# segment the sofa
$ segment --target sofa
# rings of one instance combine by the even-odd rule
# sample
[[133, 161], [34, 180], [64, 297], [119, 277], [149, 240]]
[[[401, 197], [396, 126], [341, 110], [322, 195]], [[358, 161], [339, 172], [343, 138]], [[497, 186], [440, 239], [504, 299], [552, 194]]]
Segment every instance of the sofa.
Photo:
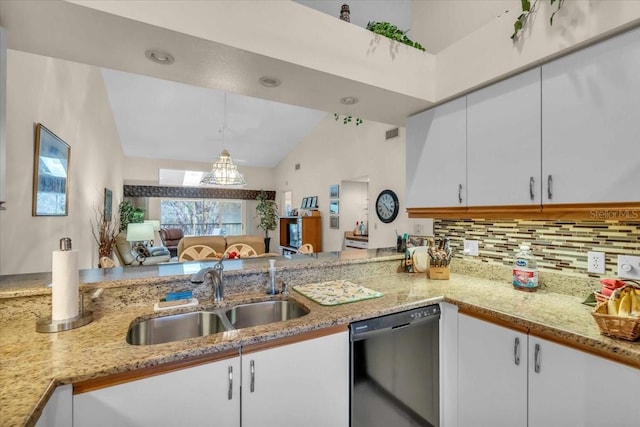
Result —
[[180, 241], [184, 236], [183, 230], [180, 228], [163, 228], [159, 230], [159, 232], [163, 245], [170, 251], [170, 255], [173, 257], [177, 256], [177, 251], [178, 245]]
[[138, 262], [136, 259], [136, 254], [133, 250], [130, 242], [126, 240], [126, 230], [117, 234], [116, 241], [113, 252], [121, 266], [153, 265], [165, 262], [169, 262], [171, 260], [171, 256], [167, 248], [160, 246], [152, 247], [148, 248], [150, 255], [144, 259], [142, 263]]
[[182, 252], [189, 247], [195, 245], [204, 245], [213, 249], [216, 253], [221, 254], [226, 250], [226, 248], [232, 245], [241, 243], [249, 245], [254, 248], [259, 255], [265, 254], [265, 250], [264, 237], [255, 235], [238, 235], [236, 236], [187, 236], [182, 238], [178, 244], [177, 249], [177, 256], [179, 257]]

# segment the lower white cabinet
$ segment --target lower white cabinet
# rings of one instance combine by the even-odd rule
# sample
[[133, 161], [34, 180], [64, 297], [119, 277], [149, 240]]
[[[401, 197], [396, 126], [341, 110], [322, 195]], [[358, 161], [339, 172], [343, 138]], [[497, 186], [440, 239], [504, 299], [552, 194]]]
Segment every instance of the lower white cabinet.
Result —
[[349, 337], [347, 331], [258, 352], [242, 353], [242, 427], [263, 427], [268, 426], [289, 427], [329, 427], [347, 427], [349, 423]]
[[[637, 392], [640, 388], [640, 370], [636, 369], [536, 337], [462, 314], [458, 318], [458, 412], [459, 426], [499, 426], [558, 427], [571, 426], [598, 427], [602, 426], [633, 427], [640, 425], [640, 415], [637, 409]], [[520, 340], [520, 351], [515, 343], [516, 338]], [[520, 364], [515, 363], [519, 353]]]
[[96, 427], [197, 426], [240, 426], [240, 356], [183, 369], [75, 395], [73, 399], [73, 427], [91, 426]]
[[318, 426], [347, 427], [349, 423], [349, 339], [346, 331], [261, 350], [249, 351], [243, 355], [73, 395], [73, 427], [92, 427], [203, 426], [245, 427], [258, 426]]
[[638, 408], [638, 392], [640, 388], [640, 370], [617, 363], [533, 336], [529, 336], [529, 427], [579, 426], [590, 427], [612, 426], [621, 427], [640, 427], [640, 412]]
[[36, 427], [67, 427], [72, 426], [72, 407], [73, 403], [72, 392], [72, 384], [57, 387], [48, 401], [36, 424]]
[[527, 334], [498, 326], [460, 313], [458, 323], [458, 426], [527, 427]]

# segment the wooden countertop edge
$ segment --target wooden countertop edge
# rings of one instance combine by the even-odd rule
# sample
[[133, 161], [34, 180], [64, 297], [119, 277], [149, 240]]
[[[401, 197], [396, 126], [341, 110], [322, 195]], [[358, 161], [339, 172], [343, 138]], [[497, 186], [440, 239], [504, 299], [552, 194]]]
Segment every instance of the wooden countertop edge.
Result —
[[[458, 301], [453, 300], [447, 301], [458, 306], [458, 312], [475, 318], [520, 332], [529, 334], [561, 345], [635, 368], [640, 370], [640, 360], [630, 355], [628, 356], [612, 350], [598, 347], [593, 339], [570, 332], [563, 331], [549, 326], [540, 325], [534, 321], [530, 321], [525, 319], [520, 319], [503, 313], [499, 313], [489, 309], [481, 309], [469, 304], [463, 304]], [[487, 311], [493, 312], [489, 315]]]

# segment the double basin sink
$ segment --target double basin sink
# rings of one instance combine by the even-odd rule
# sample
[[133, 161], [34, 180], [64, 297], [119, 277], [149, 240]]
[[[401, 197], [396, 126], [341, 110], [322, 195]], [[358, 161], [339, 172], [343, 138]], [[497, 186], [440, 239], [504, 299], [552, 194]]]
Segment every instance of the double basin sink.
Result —
[[210, 335], [222, 332], [294, 319], [308, 314], [308, 309], [296, 303], [286, 300], [277, 300], [243, 304], [228, 308], [177, 314], [132, 322], [126, 337], [127, 343], [134, 345], [146, 345], [157, 344]]

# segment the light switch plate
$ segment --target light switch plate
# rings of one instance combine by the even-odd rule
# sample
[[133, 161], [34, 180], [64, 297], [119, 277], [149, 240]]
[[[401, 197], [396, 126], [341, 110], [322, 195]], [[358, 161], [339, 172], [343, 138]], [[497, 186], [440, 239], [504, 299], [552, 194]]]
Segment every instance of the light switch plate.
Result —
[[465, 239], [463, 244], [464, 246], [463, 252], [465, 255], [478, 256], [479, 254], [479, 242], [476, 240], [469, 240]]
[[633, 279], [640, 280], [640, 256], [634, 256], [618, 255], [618, 277], [622, 279]]

